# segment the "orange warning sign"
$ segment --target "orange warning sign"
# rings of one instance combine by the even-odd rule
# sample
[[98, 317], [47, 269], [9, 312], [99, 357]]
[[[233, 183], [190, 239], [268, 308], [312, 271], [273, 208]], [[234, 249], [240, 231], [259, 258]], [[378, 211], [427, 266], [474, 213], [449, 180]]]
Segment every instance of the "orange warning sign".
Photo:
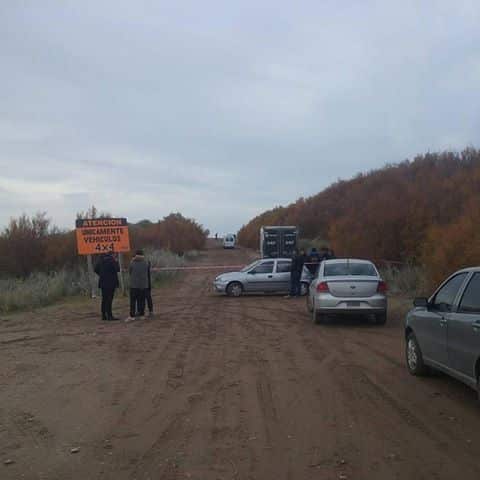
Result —
[[130, 251], [130, 244], [127, 220], [124, 218], [102, 218], [98, 219], [80, 219], [76, 221], [76, 233], [78, 254], [83, 255], [87, 255], [100, 254], [110, 252], [126, 252]]

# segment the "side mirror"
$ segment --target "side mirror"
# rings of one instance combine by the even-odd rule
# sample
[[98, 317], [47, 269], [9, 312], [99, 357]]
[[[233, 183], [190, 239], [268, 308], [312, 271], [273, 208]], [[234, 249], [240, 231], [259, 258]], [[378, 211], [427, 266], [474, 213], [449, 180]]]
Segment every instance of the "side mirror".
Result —
[[428, 299], [424, 297], [418, 297], [416, 298], [415, 298], [413, 303], [415, 307], [418, 307], [427, 308], [429, 304]]
[[247, 274], [251, 274], [252, 275], [256, 273], [254, 270], [250, 270], [252, 271], [248, 271]]

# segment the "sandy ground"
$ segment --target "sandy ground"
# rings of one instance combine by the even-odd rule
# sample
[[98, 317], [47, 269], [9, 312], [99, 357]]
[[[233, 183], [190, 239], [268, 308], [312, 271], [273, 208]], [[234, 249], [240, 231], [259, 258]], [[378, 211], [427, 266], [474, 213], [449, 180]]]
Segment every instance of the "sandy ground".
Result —
[[[98, 301], [81, 300], [3, 318], [0, 322], [0, 479], [260, 479], [480, 479], [480, 410], [474, 391], [442, 375], [421, 379], [409, 376], [404, 365], [401, 315], [392, 314], [385, 328], [355, 320], [341, 321], [333, 325], [315, 326], [306, 311], [304, 299], [289, 300], [278, 296], [227, 298], [211, 292], [212, 272], [186, 273], [175, 285], [155, 291], [158, 313], [152, 321], [104, 324], [98, 319]], [[242, 250], [228, 251], [212, 247], [197, 263], [246, 263], [251, 254]], [[116, 301], [116, 312], [127, 314], [126, 300]]]

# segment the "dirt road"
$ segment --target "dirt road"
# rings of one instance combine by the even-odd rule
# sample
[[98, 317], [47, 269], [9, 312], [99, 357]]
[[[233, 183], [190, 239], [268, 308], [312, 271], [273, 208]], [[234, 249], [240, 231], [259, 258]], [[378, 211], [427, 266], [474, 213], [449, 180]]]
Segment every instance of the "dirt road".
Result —
[[[443, 375], [424, 379], [410, 377], [403, 364], [402, 320], [398, 314], [384, 328], [352, 321], [323, 326], [313, 326], [302, 299], [289, 300], [278, 296], [226, 298], [211, 293], [213, 273], [200, 271], [184, 275], [175, 285], [155, 292], [159, 313], [152, 321], [106, 324], [98, 320], [98, 303], [84, 300], [3, 318], [0, 323], [0, 479], [237, 479], [279, 480], [284, 479], [480, 479], [480, 411], [474, 392]], [[199, 263], [245, 263], [250, 255], [244, 251], [228, 251], [209, 249]], [[117, 311], [128, 312], [124, 301], [117, 303]]]

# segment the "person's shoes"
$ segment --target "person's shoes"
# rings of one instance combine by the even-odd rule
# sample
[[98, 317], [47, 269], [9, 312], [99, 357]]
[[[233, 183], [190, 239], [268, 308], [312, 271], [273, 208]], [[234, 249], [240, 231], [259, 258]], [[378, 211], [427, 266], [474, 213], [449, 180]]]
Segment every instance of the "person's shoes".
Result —
[[153, 317], [154, 316], [154, 312], [152, 311], [151, 310], [148, 314], [149, 317]]
[[116, 321], [121, 320], [117, 317], [113, 316], [109, 318], [108, 317], [108, 321]]
[[145, 316], [143, 315], [141, 315], [136, 318], [139, 320], [145, 320]]
[[105, 316], [102, 316], [102, 321], [106, 321], [109, 319]]
[[135, 319], [136, 318], [130, 316], [126, 318], [125, 321], [126, 323], [134, 321]]

